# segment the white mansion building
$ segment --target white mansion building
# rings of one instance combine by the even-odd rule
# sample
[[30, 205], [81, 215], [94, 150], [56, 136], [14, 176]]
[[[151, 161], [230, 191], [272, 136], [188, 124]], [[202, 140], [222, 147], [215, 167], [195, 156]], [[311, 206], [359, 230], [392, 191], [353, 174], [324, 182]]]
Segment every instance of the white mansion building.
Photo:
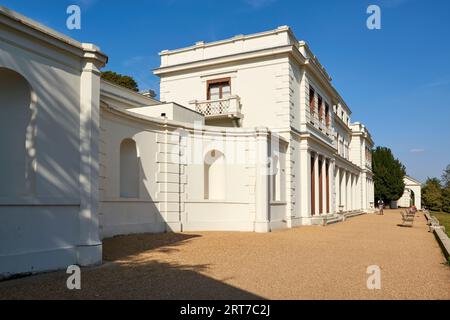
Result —
[[286, 25], [270, 31], [209, 43], [199, 42], [190, 47], [161, 52], [161, 66], [153, 72], [161, 78], [160, 101], [146, 94], [139, 94], [102, 80], [99, 71], [107, 62], [107, 56], [94, 45], [80, 43], [5, 8], [0, 8], [0, 276], [61, 268], [73, 264], [88, 265], [102, 262], [102, 238], [133, 233], [214, 230], [267, 232], [276, 229], [342, 221], [348, 215], [363, 213], [373, 208], [374, 196], [371, 166], [372, 137], [363, 123], [351, 122], [351, 111], [334, 87], [328, 74], [305, 42], [298, 40]]

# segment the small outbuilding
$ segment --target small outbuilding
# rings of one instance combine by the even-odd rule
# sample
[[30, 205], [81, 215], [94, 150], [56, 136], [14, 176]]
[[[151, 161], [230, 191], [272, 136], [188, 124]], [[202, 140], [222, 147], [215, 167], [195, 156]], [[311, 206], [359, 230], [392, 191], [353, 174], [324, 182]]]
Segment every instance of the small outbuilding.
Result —
[[401, 207], [405, 208], [414, 205], [416, 206], [418, 210], [421, 210], [421, 183], [417, 180], [409, 176], [404, 176], [405, 189], [403, 194], [400, 199], [391, 204], [391, 207]]

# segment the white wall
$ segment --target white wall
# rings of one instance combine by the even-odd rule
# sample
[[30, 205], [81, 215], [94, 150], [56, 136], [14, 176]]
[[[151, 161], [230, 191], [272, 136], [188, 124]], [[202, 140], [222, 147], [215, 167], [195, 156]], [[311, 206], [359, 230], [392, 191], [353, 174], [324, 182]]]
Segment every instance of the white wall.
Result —
[[[102, 238], [122, 234], [169, 231], [220, 230], [253, 231], [257, 212], [255, 199], [256, 167], [255, 130], [223, 129], [209, 127], [197, 128], [189, 126], [182, 128], [175, 122], [169, 122], [143, 116], [104, 104], [101, 116], [101, 145], [100, 221]], [[123, 197], [120, 193], [120, 157], [119, 146], [125, 139], [132, 139], [137, 144], [139, 168], [139, 195], [135, 198]], [[272, 220], [277, 228], [286, 216], [285, 205], [281, 200], [272, 211], [272, 216], [266, 218]], [[207, 158], [213, 150], [216, 155], [223, 154], [222, 161], [214, 172], [210, 172], [210, 180], [206, 182], [208, 165]], [[285, 199], [286, 189], [285, 177], [286, 155], [286, 148], [282, 148], [279, 154], [283, 176], [279, 190], [281, 197]], [[263, 179], [270, 180], [267, 174]]]
[[405, 189], [403, 194], [401, 198], [395, 202], [398, 207], [408, 208], [411, 204], [412, 196], [414, 196], [414, 203], [418, 210], [422, 210], [421, 201], [421, 184], [417, 181], [414, 180], [407, 176], [405, 176], [404, 181], [405, 185]]
[[161, 118], [167, 117], [167, 119], [192, 124], [196, 123], [199, 124], [204, 124], [205, 120], [203, 115], [192, 110], [186, 107], [181, 106], [175, 103], [165, 103], [156, 105], [137, 108], [129, 109], [129, 111], [139, 114], [152, 117]]
[[[98, 127], [99, 83], [98, 67], [107, 60], [96, 48], [62, 37], [55, 38], [53, 33], [29, 20], [5, 9], [0, 9], [0, 137], [0, 147], [5, 157], [1, 156], [0, 207], [0, 277], [14, 274], [63, 268], [75, 263], [83, 265], [101, 262], [101, 243], [98, 237], [96, 201], [97, 188], [96, 167], [97, 156], [96, 151]], [[85, 54], [90, 56], [89, 62], [82, 58]], [[27, 21], [26, 27], [19, 21]]]
[[162, 101], [175, 102], [187, 107], [193, 107], [189, 102], [196, 100], [207, 100], [207, 81], [222, 78], [231, 78], [231, 94], [240, 96], [243, 116], [242, 127], [269, 126], [275, 128], [289, 126], [289, 83], [288, 79], [290, 71], [288, 58], [279, 58], [275, 56], [265, 61], [254, 61], [237, 63], [232, 66], [217, 66], [195, 70], [189, 70], [175, 74], [164, 75], [161, 79], [160, 95]]

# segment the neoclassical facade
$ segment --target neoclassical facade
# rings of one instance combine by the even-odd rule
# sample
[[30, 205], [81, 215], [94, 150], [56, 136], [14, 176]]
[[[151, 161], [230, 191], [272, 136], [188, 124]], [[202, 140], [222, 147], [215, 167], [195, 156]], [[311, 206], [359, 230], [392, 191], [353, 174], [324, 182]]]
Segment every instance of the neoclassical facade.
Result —
[[82, 44], [5, 8], [0, 8], [0, 146], [2, 150], [0, 192], [0, 276], [62, 268], [72, 264], [89, 265], [102, 262], [102, 238], [134, 233], [218, 230], [267, 232], [278, 229], [343, 221], [346, 217], [367, 212], [373, 208], [373, 188], [371, 164], [372, 137], [364, 124], [350, 121], [351, 111], [334, 87], [328, 74], [306, 44], [298, 40], [286, 25], [266, 32], [209, 43], [199, 42], [191, 47], [161, 52], [161, 66], [153, 72], [161, 79], [159, 101], [148, 94], [139, 94], [100, 79], [100, 69], [107, 64], [107, 56], [92, 44]]

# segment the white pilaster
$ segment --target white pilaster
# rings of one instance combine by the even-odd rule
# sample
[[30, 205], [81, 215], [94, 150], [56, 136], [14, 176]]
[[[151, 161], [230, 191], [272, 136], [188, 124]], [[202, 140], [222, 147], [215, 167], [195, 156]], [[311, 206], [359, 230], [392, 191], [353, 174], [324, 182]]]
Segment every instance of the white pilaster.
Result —
[[350, 210], [354, 210], [354, 174], [350, 174]]
[[322, 174], [322, 203], [323, 213], [327, 213], [326, 202], [326, 191], [327, 187], [326, 182], [326, 165], [327, 165], [325, 156], [323, 156], [322, 159], [322, 168], [321, 166]]
[[300, 214], [302, 218], [311, 217], [311, 154], [306, 146], [301, 146], [300, 151], [300, 186], [299, 198], [301, 211]]
[[102, 242], [100, 241], [98, 213], [99, 203], [99, 130], [100, 96], [100, 69], [106, 61], [106, 57], [99, 53], [97, 48], [93, 45], [89, 44], [82, 44], [85, 51], [83, 61], [83, 67], [80, 80], [80, 175], [79, 179], [80, 191], [79, 238], [77, 249], [77, 263], [83, 266], [101, 263], [102, 259]]
[[314, 167], [315, 169], [315, 173], [314, 171], [315, 177], [315, 215], [318, 215], [319, 213], [319, 160], [319, 156], [316, 152], [315, 154], [314, 163], [315, 163]]
[[343, 211], [346, 211], [347, 207], [347, 176], [346, 172], [342, 167], [341, 169], [342, 176], [341, 187], [341, 201], [340, 205], [343, 207]]
[[268, 137], [269, 133], [267, 128], [256, 128], [256, 176], [255, 197], [256, 219], [254, 225], [255, 232], [270, 232], [269, 219], [269, 154]]
[[335, 189], [335, 164], [334, 160], [330, 159], [329, 168], [329, 189], [330, 187], [329, 194], [330, 198], [329, 203], [330, 213], [334, 213], [336, 212], [335, 207], [335, 201], [336, 196]]
[[341, 180], [340, 168], [336, 166], [335, 168], [336, 172], [335, 188], [336, 192], [335, 207], [336, 212], [339, 212], [340, 200], [341, 194], [340, 190], [341, 190]]

